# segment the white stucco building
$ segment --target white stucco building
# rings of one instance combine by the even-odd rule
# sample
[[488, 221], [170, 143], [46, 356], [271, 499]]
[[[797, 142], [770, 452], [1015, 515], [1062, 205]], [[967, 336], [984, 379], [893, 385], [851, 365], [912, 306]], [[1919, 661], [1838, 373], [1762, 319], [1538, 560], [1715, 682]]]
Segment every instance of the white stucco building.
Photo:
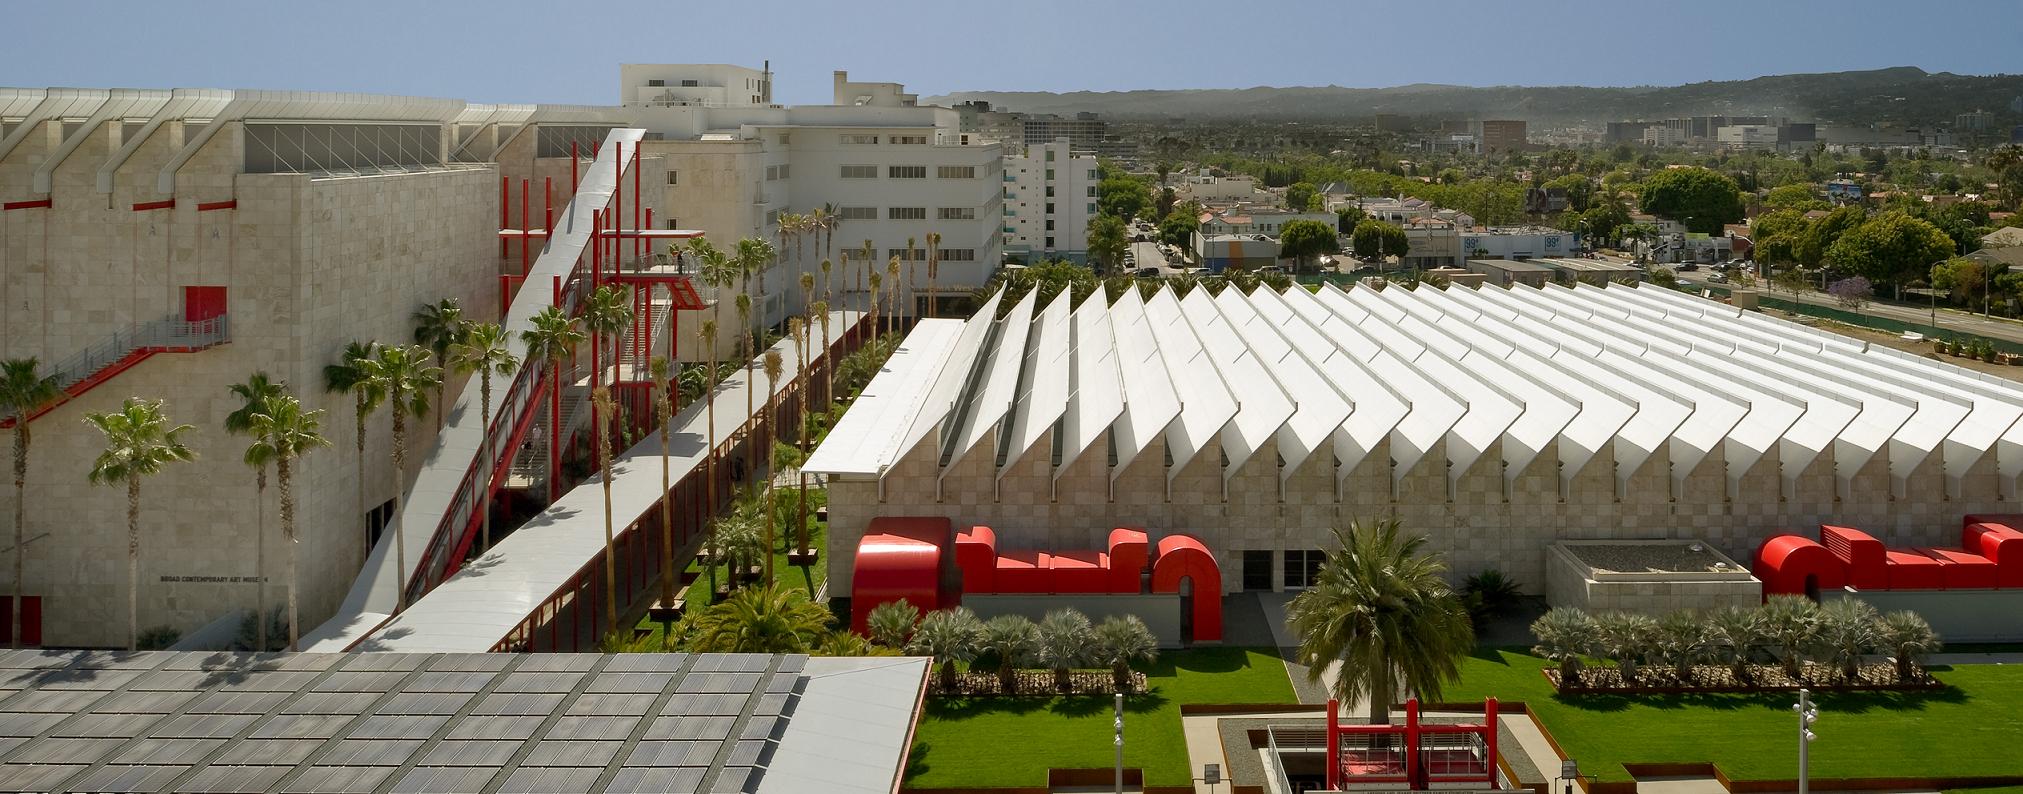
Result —
[[1003, 157], [1003, 253], [1035, 260], [1064, 259], [1078, 263], [1087, 263], [1087, 226], [1097, 214], [1099, 171], [1096, 155], [1072, 152], [1070, 139], [1061, 138], [1049, 143], [1026, 146], [1023, 150]]

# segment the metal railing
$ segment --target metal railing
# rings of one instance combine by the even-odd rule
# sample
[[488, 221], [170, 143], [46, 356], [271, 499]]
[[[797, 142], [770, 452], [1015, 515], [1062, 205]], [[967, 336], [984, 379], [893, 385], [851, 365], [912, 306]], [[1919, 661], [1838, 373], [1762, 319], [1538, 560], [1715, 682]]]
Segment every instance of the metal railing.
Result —
[[205, 348], [229, 339], [229, 317], [222, 315], [208, 320], [192, 321], [172, 318], [130, 325], [115, 332], [110, 336], [58, 362], [52, 369], [60, 387], [66, 389], [85, 380], [136, 351], [148, 349]]

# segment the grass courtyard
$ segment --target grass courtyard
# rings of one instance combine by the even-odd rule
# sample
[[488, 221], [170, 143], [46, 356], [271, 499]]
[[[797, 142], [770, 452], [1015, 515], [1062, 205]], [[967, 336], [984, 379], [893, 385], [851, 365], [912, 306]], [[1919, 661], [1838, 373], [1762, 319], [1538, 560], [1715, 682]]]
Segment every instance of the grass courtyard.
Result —
[[[1791, 710], [1794, 693], [1558, 697], [1540, 672], [1546, 661], [1510, 650], [1481, 650], [1465, 662], [1462, 681], [1444, 693], [1447, 701], [1468, 701], [1488, 696], [1527, 703], [1567, 754], [1580, 762], [1582, 770], [1603, 780], [1630, 780], [1623, 763], [1714, 762], [1732, 779], [1787, 780], [1796, 777], [1795, 718]], [[1814, 697], [1821, 714], [1811, 750], [1811, 772], [1815, 779], [1853, 777], [2023, 776], [2023, 753], [2015, 750], [2023, 735], [2023, 666], [1968, 665], [1933, 668], [1934, 675], [1952, 688], [1934, 692], [1823, 693]]]
[[[1107, 768], [1113, 764], [1111, 697], [931, 698], [919, 723], [905, 786], [918, 789], [970, 787], [1044, 786], [1049, 768]], [[1162, 652], [1156, 664], [1145, 667], [1150, 692], [1126, 698], [1125, 765], [1144, 769], [1146, 786], [1187, 785], [1191, 779], [1180, 718], [1180, 704], [1247, 703], [1295, 703], [1285, 665], [1272, 649], [1231, 647]]]

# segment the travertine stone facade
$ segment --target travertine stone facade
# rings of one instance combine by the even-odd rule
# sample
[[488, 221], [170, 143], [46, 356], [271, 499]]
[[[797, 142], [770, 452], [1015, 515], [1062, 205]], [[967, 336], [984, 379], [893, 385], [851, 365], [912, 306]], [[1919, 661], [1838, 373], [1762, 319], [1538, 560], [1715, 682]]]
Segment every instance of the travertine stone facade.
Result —
[[[361, 563], [362, 533], [351, 399], [324, 392], [321, 368], [349, 341], [411, 342], [413, 311], [424, 302], [455, 297], [475, 320], [497, 316], [497, 170], [488, 166], [342, 178], [240, 173], [244, 155], [238, 122], [231, 122], [179, 171], [174, 197], [155, 193], [157, 172], [183, 146], [183, 124], [167, 122], [118, 170], [112, 195], [96, 192], [95, 173], [118, 146], [116, 121], [55, 169], [51, 208], [0, 212], [0, 299], [6, 307], [0, 357], [38, 356], [48, 365], [105, 340], [127, 325], [181, 315], [183, 286], [221, 286], [227, 289], [231, 342], [200, 353], [156, 355], [35, 421], [27, 504], [27, 593], [44, 596], [45, 645], [115, 646], [125, 642], [125, 502], [120, 492], [87, 484], [84, 477], [103, 440], [81, 420], [86, 413], [115, 409], [126, 396], [165, 400], [172, 420], [190, 424], [199, 461], [176, 465], [143, 485], [141, 625], [192, 629], [233, 608], [254, 605], [256, 528], [265, 520], [268, 602], [282, 603], [284, 555], [272, 478], [263, 504], [255, 495], [253, 472], [239, 462], [247, 440], [224, 434], [222, 419], [238, 405], [226, 388], [258, 370], [285, 381], [308, 407], [327, 410], [322, 429], [335, 445], [303, 459], [296, 471], [302, 621], [311, 626], [333, 609]], [[391, 469], [389, 417], [382, 410], [369, 421], [363, 498], [368, 508], [392, 498], [400, 482]], [[27, 176], [55, 146], [54, 123], [0, 161], [0, 196], [9, 202], [31, 198]], [[430, 418], [410, 422], [410, 458], [418, 463], [435, 427]], [[132, 204], [171, 198], [174, 208], [136, 212]], [[237, 209], [198, 212], [196, 204], [236, 199]], [[14, 493], [0, 488], [0, 513], [12, 514]]]

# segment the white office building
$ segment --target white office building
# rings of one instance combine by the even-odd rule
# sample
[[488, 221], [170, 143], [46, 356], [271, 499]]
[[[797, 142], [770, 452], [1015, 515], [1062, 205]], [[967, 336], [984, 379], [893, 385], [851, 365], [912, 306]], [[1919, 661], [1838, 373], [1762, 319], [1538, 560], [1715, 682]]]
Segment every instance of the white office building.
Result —
[[752, 107], [770, 103], [771, 81], [768, 71], [724, 64], [688, 65], [656, 64], [621, 64], [622, 104], [632, 106]]
[[1087, 263], [1087, 226], [1098, 213], [1098, 159], [1090, 153], [1073, 154], [1069, 138], [1064, 137], [1004, 156], [1003, 177], [1002, 237], [1004, 254], [1034, 259], [1064, 259], [1078, 263]]

